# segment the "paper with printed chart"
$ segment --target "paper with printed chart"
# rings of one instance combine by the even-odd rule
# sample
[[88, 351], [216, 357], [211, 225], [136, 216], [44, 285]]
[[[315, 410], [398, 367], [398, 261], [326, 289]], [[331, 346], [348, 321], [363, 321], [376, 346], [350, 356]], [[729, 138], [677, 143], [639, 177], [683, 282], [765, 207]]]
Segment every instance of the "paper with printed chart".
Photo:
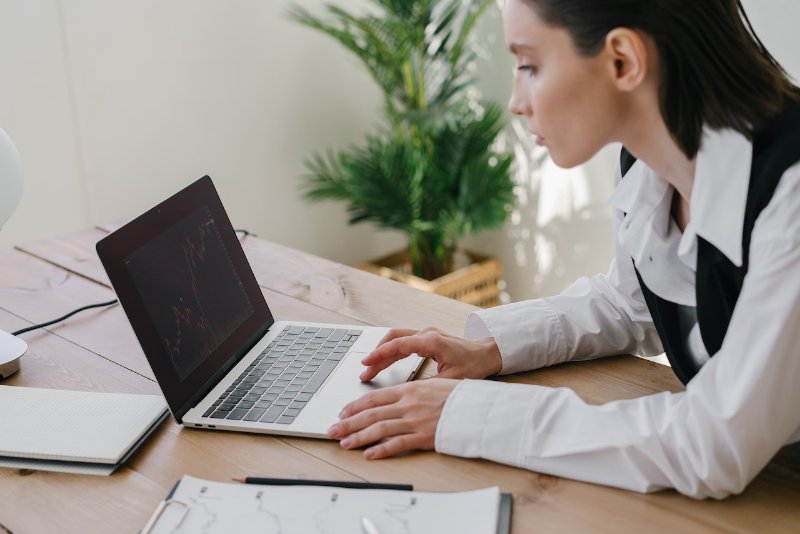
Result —
[[231, 533], [290, 534], [294, 533], [313, 534], [362, 533], [362, 517], [368, 517], [381, 534], [419, 534], [435, 532], [462, 532], [494, 534], [497, 528], [500, 493], [497, 487], [465, 492], [441, 493], [410, 491], [335, 488], [315, 486], [273, 486], [212, 482], [185, 475], [168, 499], [161, 503], [143, 532], [148, 533], [185, 533], [226, 534]]

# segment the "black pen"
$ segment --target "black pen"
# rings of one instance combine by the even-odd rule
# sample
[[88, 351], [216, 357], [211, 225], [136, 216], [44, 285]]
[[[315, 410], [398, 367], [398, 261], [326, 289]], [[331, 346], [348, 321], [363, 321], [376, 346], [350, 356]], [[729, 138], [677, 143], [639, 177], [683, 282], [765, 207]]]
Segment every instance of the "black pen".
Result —
[[295, 486], [299, 485], [308, 486], [318, 486], [335, 487], [357, 489], [375, 489], [396, 490], [409, 491], [413, 490], [413, 486], [406, 484], [377, 483], [363, 482], [339, 481], [312, 480], [310, 479], [289, 479], [258, 477], [247, 477], [243, 479], [239, 478], [233, 479], [234, 481], [247, 484], [273, 485], [284, 486]]

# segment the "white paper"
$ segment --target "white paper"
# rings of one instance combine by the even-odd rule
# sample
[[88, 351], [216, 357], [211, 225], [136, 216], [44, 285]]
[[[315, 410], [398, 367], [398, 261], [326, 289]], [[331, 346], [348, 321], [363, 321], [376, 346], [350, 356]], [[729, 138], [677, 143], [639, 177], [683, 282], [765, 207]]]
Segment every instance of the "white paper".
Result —
[[160, 504], [143, 533], [235, 533], [285, 534], [362, 533], [361, 517], [369, 518], [381, 534], [411, 534], [461, 532], [495, 534], [500, 495], [497, 487], [465, 492], [441, 493], [409, 491], [351, 489], [311, 486], [273, 486], [220, 483], [184, 476], [172, 497]]
[[105, 393], [4, 386], [0, 386], [0, 456], [34, 459], [77, 461], [95, 463], [117, 463], [167, 407], [163, 397], [150, 395]]
[[32, 460], [21, 458], [12, 458], [4, 457], [0, 459], [0, 467], [18, 469], [28, 469], [38, 471], [43, 471], [102, 476], [108, 476], [112, 474], [118, 466], [117, 464], [103, 464], [62, 461], [42, 460]]

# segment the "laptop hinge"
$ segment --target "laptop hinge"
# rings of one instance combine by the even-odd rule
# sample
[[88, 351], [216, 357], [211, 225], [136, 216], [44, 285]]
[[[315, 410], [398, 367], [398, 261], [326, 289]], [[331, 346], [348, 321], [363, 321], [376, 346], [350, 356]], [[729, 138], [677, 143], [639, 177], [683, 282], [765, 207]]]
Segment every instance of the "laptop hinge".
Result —
[[179, 424], [183, 424], [182, 420], [186, 413], [194, 407], [207, 396], [210, 391], [216, 386], [241, 359], [247, 355], [250, 351], [266, 334], [274, 323], [274, 321], [270, 321], [257, 331], [245, 344], [242, 349], [233, 356], [199, 388], [179, 410], [177, 413], [172, 413]]

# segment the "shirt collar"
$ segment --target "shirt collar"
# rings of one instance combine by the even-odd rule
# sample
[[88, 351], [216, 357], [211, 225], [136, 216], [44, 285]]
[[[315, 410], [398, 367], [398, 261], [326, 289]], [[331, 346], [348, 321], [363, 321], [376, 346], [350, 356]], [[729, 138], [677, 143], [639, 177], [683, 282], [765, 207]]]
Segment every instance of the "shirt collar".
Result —
[[[691, 224], [695, 233], [716, 247], [737, 266], [742, 266], [742, 235], [752, 159], [752, 143], [740, 133], [731, 129], [716, 130], [706, 127], [703, 132], [701, 147], [697, 157], [690, 209]], [[668, 183], [638, 159], [618, 185], [610, 199], [611, 206], [626, 213], [642, 210], [651, 211], [664, 206], [664, 195], [672, 189]], [[660, 223], [664, 218], [656, 217], [651, 222]]]
[[741, 267], [743, 260], [742, 239], [745, 212], [750, 179], [753, 149], [751, 141], [734, 129], [714, 130], [705, 128], [701, 148], [697, 158], [694, 183], [690, 208], [690, 216], [695, 232], [716, 247], [736, 265]]

